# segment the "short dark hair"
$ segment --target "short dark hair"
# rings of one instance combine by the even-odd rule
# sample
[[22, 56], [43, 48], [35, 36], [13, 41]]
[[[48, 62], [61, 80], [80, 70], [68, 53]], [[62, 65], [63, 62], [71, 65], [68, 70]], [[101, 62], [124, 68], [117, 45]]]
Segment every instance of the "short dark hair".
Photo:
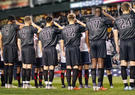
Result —
[[121, 7], [123, 11], [129, 11], [130, 9], [130, 4], [127, 2], [123, 2], [125, 3], [122, 3]]
[[12, 21], [16, 20], [15, 16], [8, 16], [8, 20], [12, 22]]
[[46, 16], [46, 22], [49, 23], [52, 21], [52, 17], [48, 16], [47, 18]]

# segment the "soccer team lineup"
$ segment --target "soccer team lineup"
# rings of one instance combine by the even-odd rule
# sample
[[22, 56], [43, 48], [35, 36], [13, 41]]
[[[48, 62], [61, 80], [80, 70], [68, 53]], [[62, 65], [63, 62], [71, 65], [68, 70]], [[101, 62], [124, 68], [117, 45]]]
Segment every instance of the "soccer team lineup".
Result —
[[[6, 23], [0, 26], [0, 61], [1, 89], [17, 89], [19, 88], [24, 90], [33, 89], [38, 89], [55, 90], [59, 91], [59, 88], [64, 89], [68, 91], [81, 91], [81, 89], [91, 89], [94, 93], [99, 92], [106, 91], [111, 89], [115, 89], [115, 84], [119, 87], [116, 82], [113, 82], [113, 78], [116, 81], [116, 77], [113, 76], [113, 69], [117, 67], [120, 72], [120, 76], [117, 79], [122, 83], [120, 90], [123, 91], [129, 91], [129, 93], [135, 90], [135, 10], [129, 2], [124, 2], [120, 4], [121, 10], [121, 14], [117, 16], [112, 15], [105, 10], [101, 7], [93, 7], [93, 13], [89, 15], [89, 11], [85, 11], [83, 15], [79, 10], [71, 10], [67, 12], [61, 12], [60, 16], [55, 17], [51, 15], [46, 15], [40, 24], [36, 20], [38, 21], [38, 19], [31, 15], [25, 16], [19, 21], [16, 16], [12, 15], [8, 16]], [[60, 86], [56, 86], [56, 81], [54, 84], [54, 80], [59, 82]], [[103, 80], [107, 80], [107, 88]], [[14, 85], [13, 81], [16, 81], [16, 85]], [[8, 93], [4, 95], [9, 95]]]

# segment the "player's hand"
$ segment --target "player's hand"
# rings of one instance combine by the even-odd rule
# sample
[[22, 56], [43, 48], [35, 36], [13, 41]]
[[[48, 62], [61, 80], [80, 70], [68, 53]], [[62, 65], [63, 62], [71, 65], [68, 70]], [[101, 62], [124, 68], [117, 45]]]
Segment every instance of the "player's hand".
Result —
[[119, 46], [116, 46], [116, 50], [119, 55], [120, 51]]
[[1, 57], [3, 57], [3, 50], [1, 50]]

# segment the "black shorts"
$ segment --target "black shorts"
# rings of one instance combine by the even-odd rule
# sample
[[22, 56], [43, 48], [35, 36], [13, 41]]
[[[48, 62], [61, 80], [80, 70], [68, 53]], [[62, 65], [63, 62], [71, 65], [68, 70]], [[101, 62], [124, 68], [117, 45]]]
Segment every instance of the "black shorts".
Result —
[[22, 63], [23, 62], [19, 61], [15, 63], [15, 67], [22, 67]]
[[81, 61], [82, 65], [86, 65], [84, 64], [89, 65], [90, 63], [90, 58], [89, 53], [85, 51], [81, 51], [80, 55], [81, 53]]
[[34, 64], [36, 61], [35, 50], [33, 46], [25, 46], [27, 47], [23, 47], [22, 50], [22, 63], [25, 64]]
[[66, 70], [66, 63], [60, 63], [61, 65], [61, 70]]
[[106, 44], [105, 40], [97, 40], [95, 41], [91, 41], [90, 44], [90, 52], [91, 58], [105, 58], [106, 56]]
[[108, 54], [104, 60], [104, 68], [107, 70], [111, 70], [112, 68], [112, 56], [109, 55]]
[[55, 47], [47, 47], [43, 49], [42, 65], [43, 64], [45, 66], [52, 66], [50, 65], [55, 66], [58, 64], [57, 56], [57, 52]]
[[80, 48], [77, 46], [70, 46], [66, 47], [66, 65], [69, 66], [81, 65], [80, 52]]
[[15, 46], [9, 45], [7, 45], [3, 47], [3, 55], [4, 63], [16, 63], [18, 60], [18, 48]]
[[42, 65], [42, 58], [36, 58], [36, 63], [34, 63], [34, 68], [40, 68]]
[[135, 61], [135, 40], [133, 39], [130, 39], [126, 40], [121, 40], [120, 43], [120, 60], [133, 61]]

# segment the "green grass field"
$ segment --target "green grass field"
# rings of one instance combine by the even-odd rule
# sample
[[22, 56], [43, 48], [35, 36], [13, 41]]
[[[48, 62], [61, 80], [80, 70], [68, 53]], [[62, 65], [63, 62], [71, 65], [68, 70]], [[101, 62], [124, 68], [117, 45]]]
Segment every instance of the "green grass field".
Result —
[[[133, 91], [123, 91], [123, 87], [121, 78], [119, 77], [115, 77], [113, 78], [114, 88], [112, 89], [108, 87], [110, 86], [109, 85], [107, 78], [104, 79], [104, 87], [105, 87], [109, 88], [107, 91], [103, 91], [95, 92], [91, 89], [93, 88], [85, 89], [84, 88], [76, 91], [72, 90], [74, 91], [70, 91], [66, 89], [68, 88], [61, 88], [61, 85], [60, 78], [56, 78], [54, 79], [54, 83], [53, 83], [56, 88], [57, 86], [57, 89], [49, 90], [47, 90], [43, 88], [26, 89], [20, 88], [16, 88], [18, 89], [14, 88], [15, 89], [11, 88], [13, 89], [0, 88], [0, 95], [135, 95], [135, 90]], [[13, 84], [16, 85], [17, 85], [17, 81], [14, 81]], [[91, 81], [91, 77], [90, 80], [90, 85], [92, 85]], [[32, 80], [31, 84], [34, 85], [34, 83]]]

